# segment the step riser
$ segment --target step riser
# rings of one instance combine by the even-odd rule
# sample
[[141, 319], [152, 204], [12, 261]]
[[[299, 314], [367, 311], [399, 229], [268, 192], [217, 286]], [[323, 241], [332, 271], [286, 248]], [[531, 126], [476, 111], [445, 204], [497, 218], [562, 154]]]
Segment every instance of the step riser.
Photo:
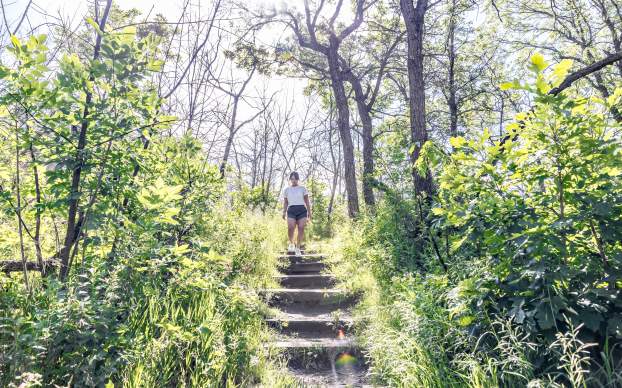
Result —
[[355, 358], [355, 362], [349, 366], [359, 369], [364, 367], [364, 358], [360, 351], [354, 347], [344, 347], [340, 349], [333, 349], [313, 348], [304, 347], [300, 348], [288, 348], [285, 352], [288, 358], [288, 367], [296, 369], [303, 369], [309, 371], [331, 369], [333, 364], [340, 354], [347, 353], [351, 355]]
[[286, 304], [297, 303], [310, 303], [323, 305], [330, 304], [339, 303], [349, 298], [343, 292], [318, 289], [313, 290], [307, 289], [287, 289], [283, 290], [265, 290], [260, 293], [270, 302], [281, 302]]
[[316, 269], [303, 268], [299, 269], [287, 269], [283, 271], [284, 274], [293, 275], [306, 275], [319, 274], [323, 271], [320, 269]]
[[292, 276], [286, 276], [280, 277], [280, 283], [283, 287], [298, 288], [327, 288], [335, 286], [335, 278], [331, 276], [321, 275], [316, 276], [304, 276], [300, 277]]
[[314, 274], [319, 273], [325, 269], [326, 267], [324, 263], [315, 262], [305, 263], [294, 263], [290, 265], [283, 268], [282, 271], [286, 274]]
[[304, 255], [300, 256], [290, 255], [285, 255], [279, 256], [279, 260], [283, 261], [284, 262], [289, 262], [293, 263], [298, 262], [322, 262], [326, 257], [322, 255], [317, 255], [313, 254], [315, 255]]
[[348, 299], [340, 300], [331, 300], [311, 301], [307, 301], [297, 302], [290, 300], [279, 300], [273, 299], [268, 302], [271, 307], [279, 308], [286, 312], [292, 311], [296, 311], [314, 309], [318, 307], [322, 307], [329, 308], [333, 310], [340, 309], [345, 309], [353, 306], [354, 302]]
[[356, 295], [346, 294], [339, 292], [312, 292], [304, 290], [295, 290], [293, 288], [291, 292], [273, 292], [267, 291], [262, 293], [263, 298], [270, 306], [278, 308], [289, 313], [306, 313], [309, 311], [316, 311], [319, 313], [330, 313], [335, 310], [340, 309], [345, 309], [353, 306], [358, 299]]
[[290, 321], [286, 322], [275, 320], [266, 321], [269, 326], [278, 330], [283, 334], [296, 336], [303, 338], [338, 338], [340, 329], [344, 334], [351, 332], [351, 322], [337, 321], [339, 322], [313, 321]]

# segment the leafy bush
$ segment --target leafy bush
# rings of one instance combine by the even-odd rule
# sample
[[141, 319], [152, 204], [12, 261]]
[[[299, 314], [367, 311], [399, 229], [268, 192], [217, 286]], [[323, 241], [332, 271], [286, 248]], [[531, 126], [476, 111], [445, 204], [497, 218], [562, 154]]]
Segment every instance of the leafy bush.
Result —
[[547, 93], [564, 78], [569, 64], [565, 62], [545, 72], [548, 65], [537, 55], [533, 60], [534, 84], [511, 83], [506, 85], [534, 94], [534, 106], [530, 112], [519, 114], [506, 139], [493, 140], [488, 130], [475, 138], [451, 138], [451, 154], [430, 142], [424, 146], [418, 167], [422, 172], [430, 168], [437, 178], [438, 190], [433, 198], [421, 198], [409, 192], [398, 193], [386, 188], [375, 216], [364, 218], [353, 227], [340, 230], [335, 250], [344, 252], [337, 260], [348, 269], [339, 273], [346, 285], [365, 294], [357, 313], [360, 321], [359, 336], [367, 348], [372, 372], [380, 382], [400, 386], [583, 386], [605, 384], [616, 387], [622, 379], [615, 370], [621, 367], [616, 348], [620, 347], [622, 244], [622, 162], [619, 135], [620, 125], [609, 116], [613, 107], [621, 104], [622, 88], [608, 99], [578, 98], [566, 91], [555, 96]]
[[[355, 293], [364, 295], [355, 312], [356, 333], [371, 362], [370, 373], [376, 382], [393, 386], [446, 387], [460, 380], [450, 368], [445, 351], [452, 327], [444, 300], [449, 289], [447, 278], [443, 275], [427, 277], [385, 270], [387, 266], [391, 267], [391, 242], [384, 240], [385, 245], [376, 244], [373, 235], [376, 222], [363, 223], [341, 227], [332, 247], [333, 270], [346, 288]], [[377, 212], [377, 218], [386, 213], [388, 204], [382, 204], [383, 211]], [[399, 242], [399, 235], [394, 238]]]
[[306, 229], [309, 231], [309, 238], [321, 239], [331, 237], [333, 233], [334, 225], [334, 214], [330, 214], [328, 207], [329, 206], [328, 199], [325, 193], [326, 187], [323, 183], [316, 180], [310, 179], [307, 184], [312, 208], [312, 221], [309, 228]]
[[[162, 102], [149, 80], [150, 72], [160, 70], [159, 41], [152, 36], [137, 37], [135, 28], [103, 32], [89, 19], [98, 36], [98, 51], [87, 60], [75, 54], [63, 55], [56, 67], [49, 65], [45, 36], [33, 36], [23, 42], [12, 36], [10, 51], [16, 61], [12, 67], [1, 65], [0, 124], [6, 130], [0, 150], [2, 165], [22, 154], [30, 156], [18, 169], [24, 178], [18, 184], [25, 204], [18, 210], [11, 201], [14, 196], [13, 170], [0, 169], [0, 198], [4, 205], [0, 214], [0, 231], [15, 229], [15, 214], [20, 211], [26, 225], [35, 225], [43, 244], [21, 243], [16, 232], [1, 235], [0, 252], [10, 257], [23, 245], [26, 256], [35, 256], [33, 245], [40, 247], [38, 258], [60, 259], [62, 266], [59, 277], [51, 271], [43, 276], [31, 272], [29, 285], [16, 276], [0, 276], [0, 386], [103, 386], [109, 383], [132, 386], [216, 386], [253, 383], [272, 369], [261, 341], [266, 331], [259, 312], [263, 305], [252, 289], [270, 284], [276, 265], [272, 236], [246, 207], [230, 208], [219, 170], [205, 162], [200, 142], [189, 137], [167, 137], [158, 132], [169, 129], [175, 118], [162, 114]], [[256, 200], [262, 206], [271, 204], [269, 197]], [[59, 235], [59, 228], [66, 226], [66, 237]]]
[[567, 329], [566, 316], [576, 325], [584, 324], [583, 338], [590, 341], [603, 341], [608, 335], [622, 339], [622, 298], [619, 279], [622, 274], [622, 184], [622, 166], [620, 142], [613, 134], [620, 128], [603, 113], [619, 102], [622, 90], [607, 101], [572, 97], [566, 94], [555, 96], [546, 93], [564, 77], [563, 64], [554, 69], [549, 80], [536, 66], [537, 86], [520, 86], [536, 95], [534, 110], [518, 116], [518, 122], [510, 127], [510, 141], [489, 143], [490, 135], [486, 133], [474, 140], [452, 138], [454, 151], [444, 163], [439, 179], [439, 203], [433, 211], [441, 228], [451, 232], [452, 266], [467, 269], [462, 263], [476, 262], [487, 271], [475, 273], [462, 272], [468, 276], [475, 276], [482, 301], [492, 299], [495, 305], [488, 305], [531, 331], [554, 341], [556, 332]]
[[239, 183], [239, 190], [235, 191], [232, 196], [236, 207], [244, 208], [248, 208], [252, 210], [260, 210], [262, 214], [266, 214], [270, 210], [276, 208], [278, 199], [270, 189], [269, 185], [266, 183], [251, 187], [241, 180]]
[[[149, 154], [144, 155], [143, 168], [153, 173], [135, 181], [134, 191], [128, 191], [128, 211], [121, 224], [108, 221], [92, 225], [98, 229], [97, 239], [90, 239], [66, 284], [57, 282], [53, 276], [38, 280], [45, 286], [33, 288], [31, 296], [26, 293], [20, 280], [3, 277], [0, 298], [1, 339], [0, 344], [0, 383], [5, 386], [25, 384], [94, 386], [109, 383], [132, 386], [175, 385], [208, 386], [231, 384], [247, 385], [262, 377], [271, 368], [266, 351], [261, 344], [266, 334], [261, 313], [262, 303], [254, 292], [255, 287], [270, 285], [277, 263], [272, 253], [275, 249], [270, 231], [257, 226], [265, 222], [243, 209], [230, 209], [223, 195], [222, 183], [215, 168], [203, 165], [198, 142], [187, 138], [155, 141]], [[166, 155], [166, 161], [155, 155]]]

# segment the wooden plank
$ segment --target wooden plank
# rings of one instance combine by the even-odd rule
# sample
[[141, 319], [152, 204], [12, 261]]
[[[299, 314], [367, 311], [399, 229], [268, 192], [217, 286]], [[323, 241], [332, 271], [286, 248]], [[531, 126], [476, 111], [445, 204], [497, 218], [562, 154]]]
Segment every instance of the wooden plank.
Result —
[[[0, 271], [5, 273], [18, 272], [23, 271], [23, 265], [22, 261], [18, 260], [0, 260]], [[41, 271], [41, 267], [38, 262], [30, 261], [26, 261], [26, 269], [29, 271]], [[43, 262], [47, 269], [56, 267], [56, 262], [53, 260], [47, 260]]]

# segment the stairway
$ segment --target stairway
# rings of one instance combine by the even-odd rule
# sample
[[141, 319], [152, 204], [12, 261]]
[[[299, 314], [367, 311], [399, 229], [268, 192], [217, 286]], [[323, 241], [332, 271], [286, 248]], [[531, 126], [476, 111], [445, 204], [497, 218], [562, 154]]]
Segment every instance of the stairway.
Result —
[[348, 311], [356, 299], [342, 290], [335, 288], [335, 278], [326, 272], [323, 254], [305, 254], [298, 256], [286, 254], [278, 258], [283, 262], [282, 273], [278, 278], [281, 288], [263, 290], [262, 294], [269, 304], [279, 310], [276, 316], [266, 319], [267, 324], [278, 331], [278, 335], [273, 345], [283, 351], [287, 358], [289, 368], [303, 387], [326, 387], [361, 386], [365, 370], [364, 363], [352, 338], [349, 334], [353, 323]]

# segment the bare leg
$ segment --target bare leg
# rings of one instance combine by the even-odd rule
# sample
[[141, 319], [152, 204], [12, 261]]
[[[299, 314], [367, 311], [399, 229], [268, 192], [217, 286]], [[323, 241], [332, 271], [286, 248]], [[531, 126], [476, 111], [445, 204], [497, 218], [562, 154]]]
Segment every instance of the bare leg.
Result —
[[297, 245], [299, 249], [304, 239], [304, 231], [306, 224], [307, 219], [306, 217], [297, 221], [298, 232], [297, 235]]
[[290, 244], [294, 244], [294, 231], [296, 227], [296, 220], [292, 218], [287, 218], [288, 232], [288, 237]]

